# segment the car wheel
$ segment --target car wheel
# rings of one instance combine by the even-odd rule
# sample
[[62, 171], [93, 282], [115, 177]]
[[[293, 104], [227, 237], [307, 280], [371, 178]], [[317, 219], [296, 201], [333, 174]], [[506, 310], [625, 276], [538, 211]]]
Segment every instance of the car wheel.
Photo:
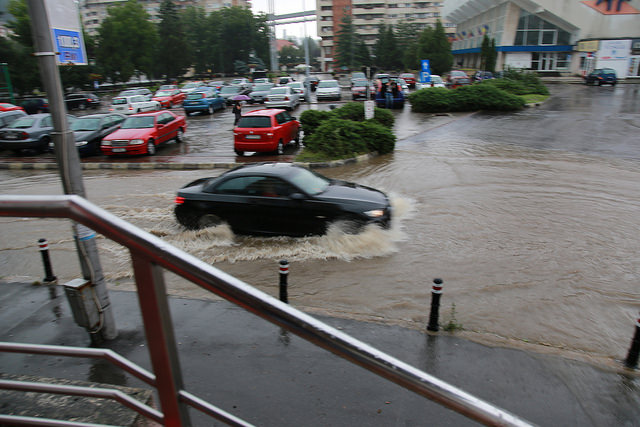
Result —
[[222, 222], [221, 218], [214, 214], [209, 213], [203, 215], [198, 218], [196, 224], [196, 228], [199, 229], [216, 226]]
[[136, 113], [140, 113], [142, 111], [138, 108], [136, 111]]
[[598, 86], [602, 86], [603, 82], [602, 84], [602, 81], [598, 81]]
[[191, 115], [191, 112], [189, 112], [185, 110], [185, 114], [187, 117]]
[[211, 104], [208, 108], [207, 113], [211, 115], [213, 114], [215, 110], [213, 106]]
[[298, 146], [300, 145], [300, 130], [298, 129], [296, 133], [296, 135], [294, 139], [295, 145]]
[[79, 104], [78, 108], [81, 110], [85, 110], [87, 106], [85, 103], [80, 103], [82, 104]]
[[240, 156], [244, 156], [244, 151], [239, 150], [235, 149], [234, 150], [236, 154], [236, 155]]
[[184, 130], [181, 128], [180, 127], [177, 131], [177, 133], [175, 139], [176, 143], [180, 143], [184, 142]]
[[279, 140], [278, 143], [276, 151], [277, 154], [280, 155], [284, 154], [284, 145], [282, 140]]
[[173, 108], [174, 104], [171, 102], [170, 101], [168, 105], [168, 109], [169, 109]]
[[44, 136], [40, 141], [40, 143], [38, 147], [37, 148], [37, 152], [42, 153], [47, 151], [48, 149], [49, 151], [49, 144], [51, 140], [48, 136]]
[[345, 234], [354, 235], [360, 233], [366, 224], [360, 219], [353, 217], [345, 216], [337, 219], [336, 223], [339, 227]]
[[156, 146], [154, 141], [153, 140], [149, 140], [147, 144], [147, 155], [152, 156], [156, 153]]

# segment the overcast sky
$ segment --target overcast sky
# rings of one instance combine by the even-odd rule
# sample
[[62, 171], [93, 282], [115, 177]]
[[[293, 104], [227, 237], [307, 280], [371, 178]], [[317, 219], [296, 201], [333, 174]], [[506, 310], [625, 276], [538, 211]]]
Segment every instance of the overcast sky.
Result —
[[[306, 10], [315, 10], [316, 4], [315, 0], [274, 0], [274, 11], [275, 15], [296, 12], [300, 12]], [[276, 33], [278, 38], [282, 38], [285, 30], [287, 36], [304, 37], [304, 25], [301, 23], [295, 24], [280, 25], [276, 26]], [[261, 12], [268, 13], [268, 0], [251, 0], [252, 8], [252, 12], [257, 13]], [[316, 21], [311, 21], [306, 24], [308, 36], [316, 38], [317, 32]]]

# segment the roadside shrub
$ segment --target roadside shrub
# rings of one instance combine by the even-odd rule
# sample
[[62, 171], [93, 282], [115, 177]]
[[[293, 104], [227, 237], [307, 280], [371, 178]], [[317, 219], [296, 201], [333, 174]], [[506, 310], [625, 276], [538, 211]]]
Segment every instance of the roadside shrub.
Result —
[[[350, 102], [332, 111], [332, 114], [336, 117], [343, 119], [355, 121], [364, 121], [364, 103], [358, 102]], [[392, 128], [395, 120], [393, 114], [389, 111], [385, 109], [374, 107], [374, 117], [372, 120], [388, 128]]]
[[359, 133], [362, 138], [365, 142], [370, 152], [376, 151], [380, 154], [385, 154], [393, 151], [395, 147], [396, 137], [394, 133], [389, 128], [370, 120], [359, 123], [360, 128]]
[[362, 133], [362, 123], [333, 117], [321, 123], [309, 137], [305, 136], [304, 141], [305, 148], [312, 152], [325, 154], [328, 158], [344, 158], [353, 156], [367, 152], [367, 144], [364, 139]]
[[408, 99], [411, 105], [412, 111], [428, 113], [433, 112], [444, 112], [451, 111], [449, 106], [453, 103], [451, 97], [452, 93], [451, 89], [441, 88], [424, 88], [409, 94]]
[[304, 133], [304, 137], [305, 141], [316, 129], [321, 123], [333, 116], [332, 112], [328, 111], [306, 110], [300, 116], [300, 120]]
[[520, 109], [524, 107], [524, 101], [520, 98], [516, 96], [491, 85], [475, 84], [477, 85], [464, 86], [457, 89], [451, 90], [443, 88], [430, 88], [420, 90], [409, 95], [409, 100], [412, 106], [412, 110], [418, 112], [442, 112], [465, 111], [488, 110], [511, 111]]
[[517, 81], [524, 86], [525, 93], [521, 94], [534, 94], [549, 95], [549, 91], [542, 82], [537, 73], [530, 71], [511, 68], [507, 68], [503, 73], [503, 80]]

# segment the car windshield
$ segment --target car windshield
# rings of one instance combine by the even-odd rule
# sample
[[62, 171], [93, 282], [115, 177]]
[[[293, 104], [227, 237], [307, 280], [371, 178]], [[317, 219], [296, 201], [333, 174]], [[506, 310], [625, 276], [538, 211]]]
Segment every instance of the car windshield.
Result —
[[205, 97], [205, 93], [199, 92], [194, 92], [196, 93], [191, 93], [187, 95], [186, 99], [191, 100], [195, 100], [200, 99]]
[[338, 87], [338, 82], [334, 80], [330, 81], [320, 81], [317, 87], [319, 88], [323, 88]]
[[604, 68], [603, 70], [602, 68], [602, 73], [607, 74], [615, 74], [615, 70], [613, 69], [608, 68]]
[[156, 98], [157, 97], [164, 96], [169, 96], [172, 94], [172, 90], [160, 90], [155, 93]]
[[139, 116], [137, 117], [130, 117], [125, 120], [122, 125], [120, 129], [131, 129], [154, 128], [154, 116]]
[[271, 128], [271, 118], [263, 116], [245, 116], [240, 119], [238, 123], [237, 127], [242, 128]]
[[96, 118], [79, 118], [71, 123], [71, 130], [76, 131], [92, 131], [100, 129], [100, 119]]
[[441, 77], [437, 75], [431, 75], [431, 81], [434, 83], [441, 83], [443, 82]]
[[236, 85], [244, 83], [244, 79], [233, 79], [231, 83], [232, 85]]
[[358, 79], [354, 80], [354, 86], [367, 86], [368, 82], [366, 79]]
[[295, 168], [295, 174], [291, 177], [290, 181], [298, 187], [308, 194], [313, 195], [319, 194], [325, 191], [330, 184], [330, 180], [307, 169], [301, 168]]
[[407, 73], [406, 74], [402, 74], [401, 77], [404, 78], [412, 78], [414, 77], [413, 74]]
[[200, 83], [190, 82], [192, 83], [187, 83], [181, 87], [184, 89], [188, 89], [193, 88], [200, 86]]
[[118, 98], [113, 98], [112, 103], [114, 105], [118, 105], [127, 104], [127, 98], [120, 98], [116, 97]]
[[352, 75], [352, 79], [361, 78], [366, 78], [366, 75], [363, 73], [353, 73]]
[[283, 94], [287, 93], [287, 88], [285, 87], [280, 87], [276, 88], [272, 88], [270, 91], [270, 94]]
[[220, 93], [225, 94], [231, 93], [235, 93], [239, 92], [241, 88], [238, 86], [226, 86], [221, 89]]
[[267, 91], [271, 89], [273, 85], [269, 84], [261, 84], [256, 86], [255, 85], [254, 91]]
[[300, 82], [291, 82], [286, 85], [293, 88], [302, 88], [304, 87], [302, 83]]
[[13, 128], [19, 128], [21, 129], [28, 128], [32, 127], [35, 123], [35, 119], [28, 117], [23, 117], [25, 118], [20, 118], [14, 121], [11, 126]]
[[451, 71], [451, 76], [460, 77], [468, 77], [466, 73], [462, 71]]

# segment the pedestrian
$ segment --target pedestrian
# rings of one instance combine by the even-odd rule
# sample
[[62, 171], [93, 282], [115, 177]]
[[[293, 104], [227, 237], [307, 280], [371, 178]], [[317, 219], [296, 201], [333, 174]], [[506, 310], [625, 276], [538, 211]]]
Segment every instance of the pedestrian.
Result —
[[394, 92], [394, 88], [397, 94], [397, 87], [395, 86], [395, 82], [390, 82], [385, 94], [385, 98], [386, 104], [385, 102], [386, 108], [388, 108], [389, 109], [393, 107], [393, 103], [394, 97], [395, 96]]
[[235, 117], [234, 125], [235, 127], [238, 123], [241, 117], [242, 113], [240, 101], [236, 101], [234, 104], [232, 111], [234, 113]]

